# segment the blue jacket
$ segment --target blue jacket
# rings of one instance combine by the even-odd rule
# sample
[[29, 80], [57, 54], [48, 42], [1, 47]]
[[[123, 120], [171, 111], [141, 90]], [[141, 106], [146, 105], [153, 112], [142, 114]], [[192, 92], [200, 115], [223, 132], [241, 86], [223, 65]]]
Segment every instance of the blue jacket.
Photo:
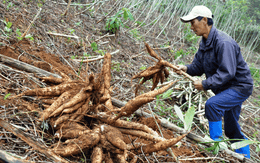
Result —
[[225, 33], [219, 30], [212, 26], [208, 39], [203, 38], [200, 43], [199, 49], [198, 50], [193, 61], [190, 65], [186, 65], [188, 69], [187, 68], [187, 73], [193, 76], [201, 76], [204, 72], [207, 79], [202, 81], [203, 88], [206, 90], [210, 89], [216, 94], [217, 94], [226, 89], [231, 88], [240, 92], [246, 95], [251, 95], [253, 88], [253, 80], [249, 68], [247, 64], [244, 60], [241, 54], [239, 45], [229, 36]]

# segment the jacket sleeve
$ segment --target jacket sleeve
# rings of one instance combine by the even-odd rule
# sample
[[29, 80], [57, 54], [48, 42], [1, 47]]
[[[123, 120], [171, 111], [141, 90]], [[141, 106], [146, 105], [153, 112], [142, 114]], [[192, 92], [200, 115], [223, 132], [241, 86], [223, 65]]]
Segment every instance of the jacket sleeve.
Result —
[[187, 67], [187, 73], [192, 76], [201, 76], [204, 72], [203, 66], [202, 63], [201, 56], [199, 56], [200, 52], [199, 54], [199, 51], [198, 51], [195, 56], [193, 61], [190, 65], [186, 65]]
[[237, 62], [236, 55], [236, 49], [234, 44], [233, 44], [229, 41], [224, 41], [217, 45], [216, 53], [217, 51], [217, 58], [219, 65], [219, 66], [215, 74], [205, 80], [202, 81], [203, 88], [206, 90], [210, 89], [214, 89], [220, 87], [226, 83], [230, 80], [235, 77], [236, 71]]

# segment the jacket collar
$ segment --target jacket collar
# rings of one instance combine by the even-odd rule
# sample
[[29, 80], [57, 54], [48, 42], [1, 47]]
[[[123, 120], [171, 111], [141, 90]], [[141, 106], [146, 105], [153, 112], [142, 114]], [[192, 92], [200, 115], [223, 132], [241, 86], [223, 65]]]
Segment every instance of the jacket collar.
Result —
[[217, 30], [215, 26], [213, 24], [211, 30], [207, 39], [206, 39], [203, 37], [200, 44], [200, 49], [204, 51], [208, 50], [212, 48], [213, 48], [213, 38], [215, 37]]

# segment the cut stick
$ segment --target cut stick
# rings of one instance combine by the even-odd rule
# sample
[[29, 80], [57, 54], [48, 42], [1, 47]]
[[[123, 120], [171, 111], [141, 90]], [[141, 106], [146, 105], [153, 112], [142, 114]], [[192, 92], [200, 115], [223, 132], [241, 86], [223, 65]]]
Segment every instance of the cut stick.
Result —
[[65, 17], [67, 15], [71, 2], [71, 0], [69, 0], [67, 7], [64, 13], [63, 14]]
[[65, 37], [70, 38], [80, 39], [80, 37], [72, 35], [68, 35], [59, 33], [47, 32], [46, 33], [50, 35]]
[[[104, 56], [99, 56], [101, 57], [96, 57], [98, 58], [84, 60], [80, 59], [73, 59], [73, 61], [82, 62], [83, 63], [87, 63], [95, 61], [102, 59], [104, 59]], [[116, 51], [109, 53], [112, 55], [117, 53], [121, 51], [120, 50], [116, 50]]]
[[39, 76], [43, 75], [44, 76], [53, 76], [57, 78], [61, 78], [62, 77], [58, 75], [36, 67], [26, 63], [20, 61], [6, 56], [1, 54], [0, 55], [0, 61], [5, 64], [18, 69], [21, 70], [32, 73], [36, 73]]
[[[19, 159], [23, 157], [19, 156], [15, 155], [17, 154], [12, 154], [12, 153], [1, 150], [0, 151], [0, 162], [2, 163], [2, 161], [4, 161], [3, 163], [7, 163], [5, 162], [10, 163], [35, 163], [31, 161], [29, 161], [23, 160], [26, 158], [21, 159]], [[27, 157], [26, 155], [25, 157]]]
[[14, 127], [8, 123], [1, 119], [0, 120], [0, 126], [6, 130], [12, 133], [16, 136], [20, 138], [20, 139], [24, 141], [35, 150], [40, 152], [44, 154], [55, 162], [60, 162], [67, 163], [69, 162], [60, 157], [54, 153], [50, 150], [42, 146], [37, 142], [34, 141], [27, 135], [21, 130]]
[[35, 21], [39, 15], [42, 9], [41, 7], [38, 12], [31, 23], [30, 24], [26, 30], [22, 35], [21, 38], [22, 36], [22, 38], [26, 36], [26, 35], [30, 29], [32, 25]]

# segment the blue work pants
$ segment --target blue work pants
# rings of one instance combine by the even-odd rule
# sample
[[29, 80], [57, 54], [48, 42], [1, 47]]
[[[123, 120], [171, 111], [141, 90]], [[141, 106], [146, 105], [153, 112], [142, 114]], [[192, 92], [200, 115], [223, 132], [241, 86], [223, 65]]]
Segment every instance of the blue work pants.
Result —
[[[205, 114], [206, 116], [209, 121], [222, 121], [222, 117], [224, 116], [224, 125], [225, 135], [230, 139], [245, 139], [245, 136], [242, 134], [240, 126], [238, 122], [242, 104], [249, 96], [243, 94], [233, 89], [227, 89], [216, 95], [207, 100], [206, 104], [205, 105]], [[236, 141], [231, 141], [232, 143]]]

